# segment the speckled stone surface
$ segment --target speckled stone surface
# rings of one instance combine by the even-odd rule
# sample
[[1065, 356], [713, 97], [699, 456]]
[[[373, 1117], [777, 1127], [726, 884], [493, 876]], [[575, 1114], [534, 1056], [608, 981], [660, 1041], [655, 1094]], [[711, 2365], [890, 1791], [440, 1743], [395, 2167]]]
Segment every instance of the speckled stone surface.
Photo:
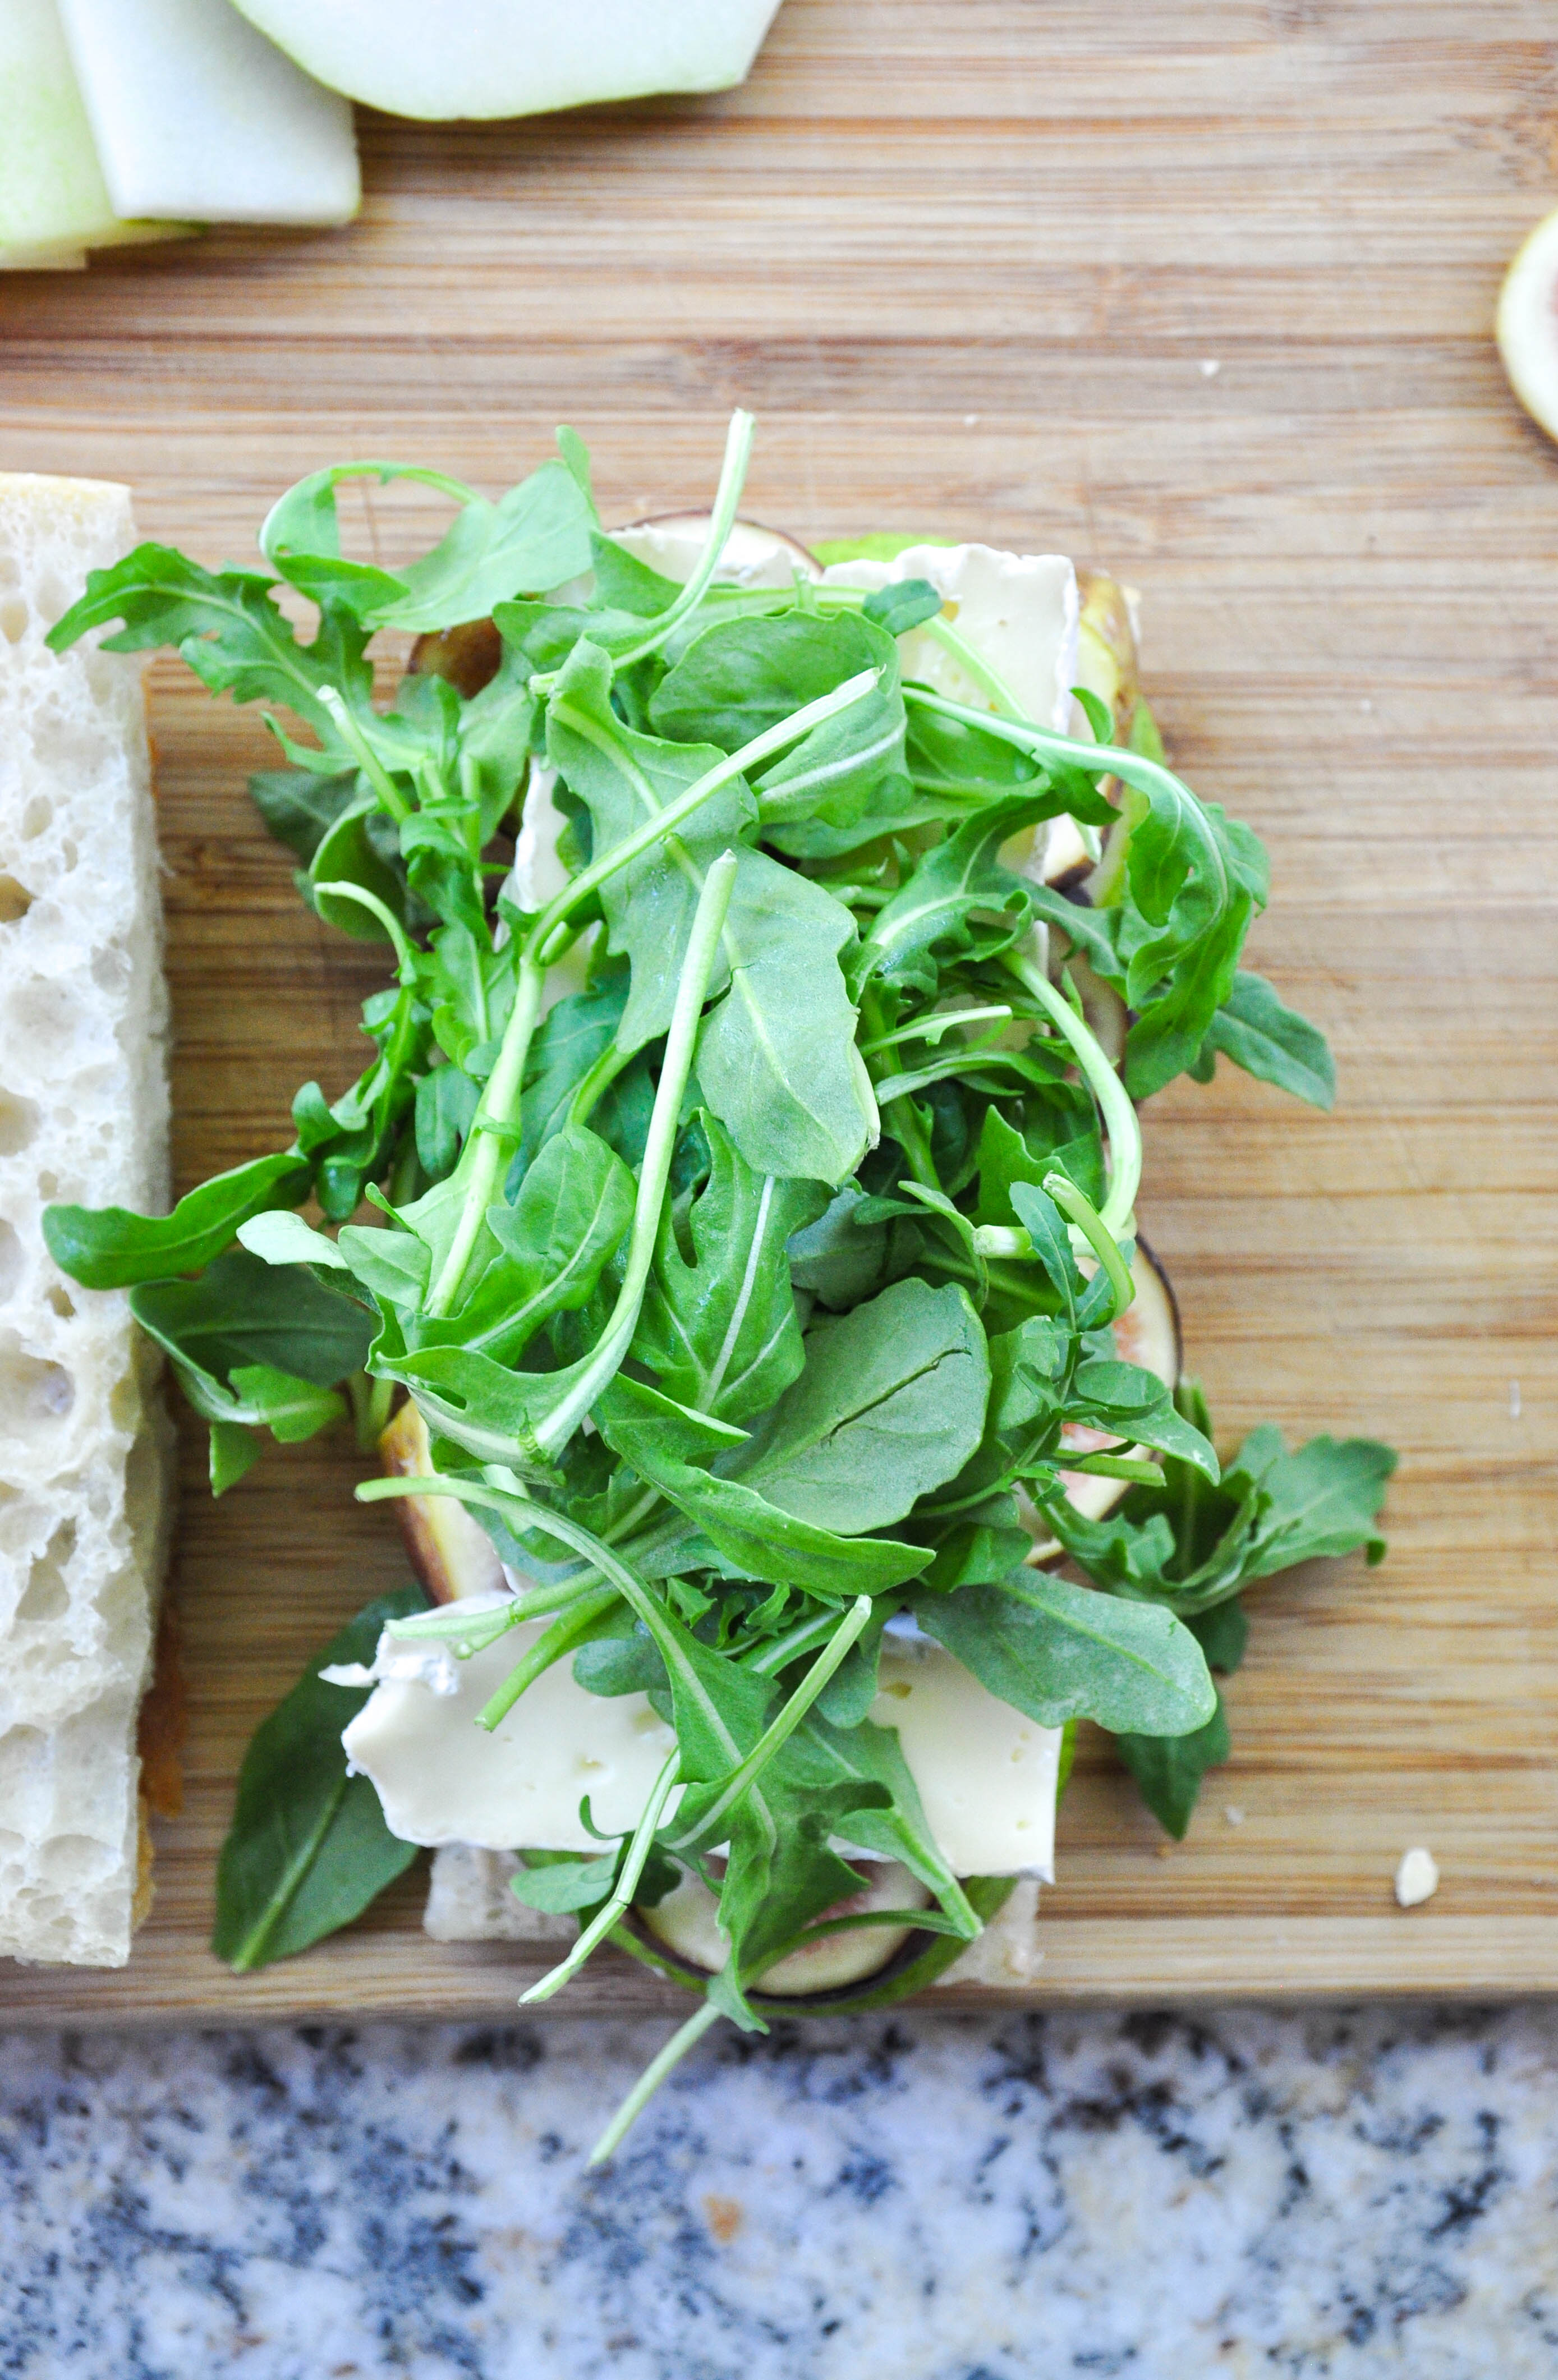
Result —
[[704, 2043], [611, 2168], [589, 2174], [582, 2154], [663, 2029], [554, 2022], [506, 2030], [320, 2030], [246, 2034], [0, 2040], [0, 2374], [131, 2380], [238, 2373], [246, 2380], [353, 2380], [371, 2374], [539, 2380], [1004, 2380], [1075, 2374], [1185, 2380], [1205, 2374], [1544, 2380], [1558, 2373], [1558, 2009], [1493, 2012], [962, 2019], [920, 2014]]

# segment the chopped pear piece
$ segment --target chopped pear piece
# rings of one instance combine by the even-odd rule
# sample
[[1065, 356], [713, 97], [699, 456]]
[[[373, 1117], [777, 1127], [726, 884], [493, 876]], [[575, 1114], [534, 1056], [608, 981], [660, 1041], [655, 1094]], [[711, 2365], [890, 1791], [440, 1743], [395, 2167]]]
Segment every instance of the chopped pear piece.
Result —
[[113, 211], [121, 217], [174, 216], [201, 221], [329, 225], [347, 222], [358, 211], [361, 195], [350, 103], [311, 79], [240, 15], [230, 0], [59, 0], [60, 12]]
[[1558, 214], [1557, 211], [1541, 220], [1528, 237], [1508, 268], [1498, 306], [1497, 336], [1501, 356], [1515, 394], [1538, 424], [1552, 437], [1558, 438]]
[[540, 0], [464, 0], [459, 8], [430, 12], [426, 0], [238, 0], [244, 14], [320, 82], [391, 114], [428, 120], [509, 117], [662, 91], [713, 91], [740, 83], [750, 67], [779, 0], [577, 0], [566, 7], [544, 6]]
[[91, 247], [177, 236], [182, 225], [119, 221], [104, 183], [55, 0], [5, 0], [0, 18], [0, 250], [62, 251], [73, 261], [75, 252]]

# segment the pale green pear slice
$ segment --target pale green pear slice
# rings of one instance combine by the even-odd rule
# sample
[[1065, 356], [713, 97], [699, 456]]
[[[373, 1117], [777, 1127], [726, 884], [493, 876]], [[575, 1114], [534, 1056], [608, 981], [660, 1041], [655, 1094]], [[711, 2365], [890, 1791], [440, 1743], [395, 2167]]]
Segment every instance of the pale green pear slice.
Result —
[[0, 260], [7, 249], [69, 253], [100, 245], [174, 236], [178, 226], [119, 220], [106, 189], [55, 0], [6, 0], [0, 10]]
[[199, 221], [328, 225], [348, 221], [359, 210], [360, 188], [350, 103], [309, 77], [240, 15], [230, 0], [57, 0], [111, 206], [119, 217], [180, 217]]
[[1526, 409], [1548, 434], [1558, 439], [1558, 214], [1556, 211], [1536, 225], [1508, 267], [1498, 307], [1497, 335], [1500, 353], [1514, 391]]
[[321, 82], [392, 114], [431, 120], [507, 117], [662, 91], [712, 91], [740, 83], [749, 70], [779, 0], [461, 0], [461, 6], [434, 11], [422, 0], [238, 0], [245, 15]]

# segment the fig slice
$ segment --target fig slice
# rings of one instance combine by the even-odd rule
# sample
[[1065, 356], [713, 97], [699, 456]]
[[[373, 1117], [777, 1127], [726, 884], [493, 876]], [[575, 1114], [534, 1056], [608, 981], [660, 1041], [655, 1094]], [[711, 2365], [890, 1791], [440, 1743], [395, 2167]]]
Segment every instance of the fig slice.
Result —
[[[1132, 1305], [1113, 1327], [1118, 1356], [1150, 1370], [1171, 1390], [1178, 1384], [1183, 1362], [1183, 1347], [1177, 1305], [1166, 1272], [1142, 1238], [1138, 1237], [1133, 1272], [1137, 1293]], [[1068, 1500], [1086, 1519], [1101, 1520], [1124, 1498], [1130, 1483], [1096, 1475], [1062, 1472]], [[1048, 1533], [1042, 1512], [1019, 1492], [1019, 1513], [1036, 1540], [1031, 1560], [1042, 1566], [1062, 1557], [1062, 1548]], [[1124, 1446], [1098, 1431], [1068, 1425], [1063, 1433], [1063, 1445], [1075, 1452], [1103, 1451], [1140, 1459], [1146, 1450]]]
[[[812, 581], [822, 577], [822, 566], [808, 548], [787, 534], [743, 518], [734, 524], [714, 575], [719, 583], [788, 589], [797, 575]], [[607, 534], [638, 560], [681, 585], [690, 577], [701, 556], [711, 520], [707, 510], [690, 510], [646, 517], [609, 530]]]
[[1499, 302], [1496, 329], [1500, 354], [1515, 395], [1543, 431], [1558, 439], [1558, 211], [1540, 221], [1529, 234], [1508, 267]]
[[[758, 1987], [765, 1997], [792, 1998], [838, 1990], [880, 1972], [909, 1938], [911, 1928], [877, 1925], [825, 1937], [780, 1960], [759, 1979]], [[638, 1924], [686, 1964], [712, 1973], [725, 1964], [730, 1944], [717, 1928], [715, 1895], [700, 1879], [688, 1875], [654, 1906], [639, 1906], [635, 1912]], [[930, 1904], [930, 1891], [898, 1863], [855, 1859], [851, 1862], [868, 1879], [865, 1888], [824, 1912], [829, 1919], [879, 1911], [922, 1908]]]

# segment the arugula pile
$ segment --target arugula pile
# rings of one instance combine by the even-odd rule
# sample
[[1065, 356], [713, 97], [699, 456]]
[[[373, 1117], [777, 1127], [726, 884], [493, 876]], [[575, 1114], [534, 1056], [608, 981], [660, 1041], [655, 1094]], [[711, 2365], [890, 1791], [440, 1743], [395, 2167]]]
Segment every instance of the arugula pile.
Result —
[[[547, 1627], [482, 1718], [491, 1726], [558, 1659], [597, 1694], [644, 1690], [675, 1725], [676, 1747], [630, 1835], [523, 1875], [525, 1899], [580, 1912], [578, 1945], [531, 1998], [554, 1990], [624, 1916], [691, 1870], [714, 1883], [729, 1959], [651, 2081], [715, 2014], [762, 2030], [750, 1986], [860, 1884], [834, 1839], [901, 1861], [934, 1898], [914, 1926], [965, 1942], [992, 1896], [958, 1882], [932, 1840], [895, 1733], [869, 1719], [884, 1624], [905, 1612], [998, 1695], [1045, 1727], [1086, 1717], [1113, 1732], [1150, 1803], [1176, 1832], [1226, 1730], [1208, 1665], [1234, 1666], [1242, 1585], [1301, 1558], [1368, 1540], [1392, 1458], [1362, 1441], [1285, 1455], [1268, 1429], [1222, 1478], [1203, 1406], [1117, 1354], [1111, 1328], [1130, 1303], [1140, 1139], [1131, 1098], [1228, 1058], [1323, 1105], [1332, 1094], [1324, 1041], [1236, 961], [1267, 882], [1260, 843], [1168, 771], [1145, 711], [1125, 747], [1089, 698], [1090, 743], [1021, 719], [926, 583], [751, 589], [717, 581], [752, 432], [736, 415], [700, 565], [676, 586], [601, 531], [578, 438], [495, 504], [436, 473], [374, 462], [317, 472], [281, 498], [260, 535], [267, 571], [210, 570], [153, 544], [93, 577], [50, 642], [119, 624], [113, 650], [174, 645], [210, 689], [262, 705], [286, 762], [251, 786], [320, 917], [384, 948], [394, 977], [363, 1008], [371, 1060], [344, 1094], [300, 1088], [291, 1145], [203, 1184], [163, 1219], [56, 1206], [44, 1224], [54, 1257], [86, 1286], [123, 1286], [210, 1427], [212, 1488], [224, 1493], [273, 1437], [298, 1440], [350, 1415], [368, 1449], [404, 1390], [432, 1433], [433, 1474], [366, 1481], [359, 1495], [457, 1498], [532, 1585], [496, 1612], [397, 1611], [389, 1636], [468, 1650], [539, 1616]], [[241, 1965], [300, 1947], [354, 1912], [395, 1864], [356, 1789], [311, 1754], [347, 1714], [310, 1675], [252, 1752], [225, 1860], [218, 1947]], [[434, 551], [398, 573], [342, 556], [335, 490], [358, 476], [422, 480], [458, 507]], [[1013, 837], [1065, 814], [1106, 841], [1089, 899], [1066, 899], [1003, 861]], [[1064, 956], [1077, 952], [1132, 1012], [1122, 1081], [1084, 1021]], [[964, 706], [904, 675], [899, 637], [928, 631], [991, 693], [992, 709]], [[563, 889], [529, 898], [514, 840], [550, 798], [563, 816]], [[374, 708], [369, 647], [380, 629], [433, 639], [386, 711]], [[1118, 1512], [1090, 1523], [1067, 1504], [1062, 1470], [1128, 1484]], [[1040, 1512], [1084, 1579], [1033, 1568], [1018, 1500]], [[288, 589], [318, 611], [305, 643], [280, 608]], [[1104, 1451], [1066, 1452], [1076, 1428], [1103, 1434]]]

